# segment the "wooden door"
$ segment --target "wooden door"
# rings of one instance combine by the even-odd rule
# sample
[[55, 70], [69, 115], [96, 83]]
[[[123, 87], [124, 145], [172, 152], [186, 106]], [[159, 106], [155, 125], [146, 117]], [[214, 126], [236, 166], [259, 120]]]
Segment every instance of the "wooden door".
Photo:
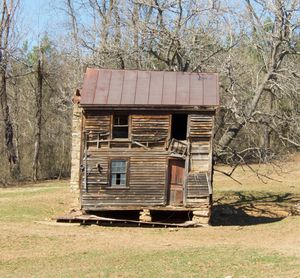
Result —
[[182, 205], [183, 203], [183, 185], [185, 169], [185, 162], [186, 161], [182, 160], [171, 159], [170, 161], [169, 159], [169, 204], [172, 205]]

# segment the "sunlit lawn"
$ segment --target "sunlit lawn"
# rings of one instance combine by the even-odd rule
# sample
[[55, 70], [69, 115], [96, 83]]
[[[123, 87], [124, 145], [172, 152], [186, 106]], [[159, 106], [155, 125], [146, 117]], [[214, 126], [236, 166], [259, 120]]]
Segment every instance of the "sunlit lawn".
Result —
[[[73, 197], [69, 191], [68, 182], [50, 182], [28, 186], [22, 186], [0, 190], [0, 277], [225, 277], [231, 275], [235, 277], [299, 277], [300, 269], [300, 216], [289, 216], [281, 220], [270, 223], [245, 226], [234, 225], [230, 226], [216, 226], [192, 229], [128, 228], [69, 225], [52, 223], [51, 218], [67, 211]], [[295, 177], [300, 174], [296, 169], [286, 175], [285, 182], [277, 184], [273, 181], [268, 185], [258, 183], [251, 173], [238, 170], [237, 177], [245, 181], [241, 186], [218, 174], [216, 175], [215, 196], [220, 202], [233, 204], [240, 201], [240, 195], [245, 196], [244, 203], [264, 200], [257, 205], [267, 205], [276, 202], [280, 205], [280, 199], [276, 200], [274, 196], [289, 193], [290, 198], [284, 199], [282, 205], [288, 208], [293, 205], [300, 192], [299, 183]]]

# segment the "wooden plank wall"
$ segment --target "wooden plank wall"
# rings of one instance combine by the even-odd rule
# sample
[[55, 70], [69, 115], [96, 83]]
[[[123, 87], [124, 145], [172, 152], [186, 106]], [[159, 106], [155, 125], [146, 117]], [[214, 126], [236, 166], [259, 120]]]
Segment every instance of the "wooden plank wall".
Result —
[[[131, 135], [133, 139], [139, 142], [155, 142], [158, 137], [164, 139], [152, 149], [146, 150], [141, 147], [129, 148], [128, 144], [126, 148], [120, 148], [114, 147], [108, 148], [95, 143], [88, 144], [87, 157], [87, 168], [88, 170], [86, 188], [84, 177], [82, 179], [81, 193], [82, 205], [85, 210], [101, 209], [101, 207], [128, 206], [132, 205], [147, 206], [164, 205], [166, 200], [165, 192], [167, 153], [165, 149], [165, 142], [168, 137], [169, 119], [169, 115], [156, 116], [158, 115], [132, 115], [131, 118], [132, 131]], [[130, 167], [129, 172], [129, 187], [122, 189], [114, 189], [110, 187], [109, 173], [110, 159], [119, 159], [121, 158], [127, 159]], [[100, 130], [104, 133], [110, 132], [110, 122], [111, 116], [95, 112], [86, 114], [84, 129], [86, 131]], [[89, 133], [91, 138], [93, 133]]]
[[[96, 147], [97, 145], [96, 140], [102, 139], [103, 140], [108, 140], [110, 137], [111, 115], [107, 114], [100, 114], [99, 112], [93, 111], [89, 111], [85, 113], [84, 122], [84, 130], [88, 135], [88, 139], [93, 141], [95, 142], [89, 143], [89, 148]], [[104, 142], [106, 143], [103, 143], [97, 147], [106, 148], [108, 147], [108, 142]]]
[[[139, 205], [143, 206], [152, 205], [165, 205], [165, 166], [166, 160], [164, 156], [159, 153], [146, 154], [145, 152], [134, 153], [130, 152], [125, 156], [124, 154], [122, 158], [127, 158], [130, 168], [129, 187], [122, 189], [120, 188], [116, 189], [109, 187], [109, 176], [106, 171], [102, 174], [97, 174], [93, 176], [94, 183], [91, 183], [89, 176], [88, 179], [88, 186], [86, 191], [82, 195], [82, 201], [84, 209], [94, 209], [97, 207], [105, 207], [123, 205]], [[111, 152], [106, 154], [102, 154], [104, 168], [109, 168], [108, 159], [120, 158], [117, 152], [114, 154]], [[105, 181], [102, 183], [96, 182], [98, 181]]]
[[168, 139], [170, 122], [170, 115], [131, 115], [132, 122], [131, 123], [132, 129], [131, 127], [132, 133], [132, 140], [142, 143], [147, 144], [151, 147], [163, 147]]
[[[134, 144], [112, 144], [107, 142], [110, 138], [111, 122], [112, 118], [110, 114], [104, 114], [100, 112], [93, 111], [85, 113], [84, 130], [88, 135], [90, 140], [96, 141], [88, 144], [87, 157], [87, 182], [86, 184], [83, 175], [81, 179], [81, 195], [83, 208], [89, 210], [120, 206], [161, 206], [166, 204], [166, 200], [167, 160], [169, 155], [165, 147], [165, 145], [170, 135], [170, 119], [171, 115], [151, 115], [135, 114], [130, 116], [131, 135], [130, 139], [148, 146], [149, 150]], [[190, 161], [189, 170], [186, 182], [186, 205], [189, 207], [199, 207], [209, 202], [209, 187], [211, 172], [212, 146], [211, 148], [212, 136], [213, 115], [200, 114], [190, 114], [188, 118], [189, 129], [188, 140], [191, 144], [190, 153]], [[110, 187], [109, 175], [110, 159], [127, 159], [130, 167], [129, 187], [122, 189], [114, 189]], [[106, 143], [96, 144], [97, 136], [95, 131], [99, 131], [106, 136], [100, 138], [106, 140]], [[82, 165], [86, 165], [84, 159], [85, 155], [83, 151]]]
[[189, 171], [186, 183], [186, 202], [187, 206], [200, 206], [204, 202], [208, 202], [209, 198], [209, 188], [211, 180], [211, 175], [212, 167], [211, 163], [212, 159], [212, 139], [213, 117], [212, 115], [194, 114], [190, 114], [188, 119], [189, 127], [189, 139], [191, 144], [190, 155], [190, 171]]
[[84, 129], [90, 131], [95, 131], [103, 133], [108, 133], [110, 132], [111, 116], [112, 115], [106, 114], [100, 114], [95, 111], [90, 111], [85, 113], [85, 118]]

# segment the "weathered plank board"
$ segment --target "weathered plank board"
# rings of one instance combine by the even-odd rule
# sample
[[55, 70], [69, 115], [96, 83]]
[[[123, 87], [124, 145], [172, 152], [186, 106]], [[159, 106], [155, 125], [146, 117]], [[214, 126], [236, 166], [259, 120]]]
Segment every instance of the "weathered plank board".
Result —
[[200, 137], [200, 138], [211, 137], [212, 133], [213, 119], [213, 117], [209, 115], [195, 114], [191, 114], [189, 118], [189, 125], [190, 131], [189, 135], [191, 138], [195, 138]]
[[[171, 114], [131, 114], [129, 118], [129, 139], [115, 140], [111, 138], [112, 120], [112, 112], [86, 111], [83, 129], [89, 141], [86, 152], [86, 162], [84, 152], [81, 160], [87, 169], [87, 174], [81, 178], [82, 185], [81, 202], [84, 209], [99, 209], [112, 206], [167, 206], [167, 188], [168, 182], [167, 161], [170, 154], [166, 148], [171, 132]], [[195, 207], [209, 202], [209, 179], [205, 181], [201, 175], [205, 177], [211, 175], [211, 141], [213, 117], [207, 114], [192, 114], [188, 116], [190, 149], [186, 186], [186, 206]], [[110, 160], [119, 158], [128, 160], [128, 186], [124, 188], [111, 188], [110, 183]], [[200, 173], [200, 178], [195, 180], [195, 175]], [[132, 143], [137, 141], [139, 144]]]
[[132, 115], [131, 120], [132, 120], [131, 125], [131, 132], [132, 140], [142, 143], [156, 143], [156, 146], [164, 147], [166, 140], [168, 139], [169, 133], [170, 115]]
[[[128, 188], [112, 188], [110, 185], [109, 174], [110, 160], [113, 159], [120, 158], [120, 153], [113, 151], [100, 149], [96, 150], [88, 151], [87, 164], [89, 168], [87, 179], [87, 190], [82, 190], [82, 204], [84, 209], [88, 209], [88, 207], [95, 206], [102, 207], [100, 206], [112, 205], [115, 203], [127, 205], [128, 204], [148, 204], [161, 205], [165, 204], [165, 187], [166, 173], [165, 169], [166, 159], [166, 154], [163, 155], [159, 152], [153, 152], [150, 156], [148, 150], [137, 150], [128, 148], [123, 150], [121, 157], [128, 159], [129, 164]], [[99, 171], [96, 164], [99, 164], [101, 168], [101, 174]]]
[[150, 222], [140, 221], [129, 219], [120, 219], [104, 217], [101, 217], [93, 215], [70, 216], [66, 215], [67, 216], [61, 216], [56, 219], [57, 222], [74, 223], [79, 223], [87, 225], [93, 224], [96, 225], [108, 226], [106, 225], [119, 226], [125, 226], [134, 225], [140, 227], [178, 227], [186, 228], [191, 227], [196, 227], [203, 226], [195, 222], [191, 221], [181, 223], [159, 222]]

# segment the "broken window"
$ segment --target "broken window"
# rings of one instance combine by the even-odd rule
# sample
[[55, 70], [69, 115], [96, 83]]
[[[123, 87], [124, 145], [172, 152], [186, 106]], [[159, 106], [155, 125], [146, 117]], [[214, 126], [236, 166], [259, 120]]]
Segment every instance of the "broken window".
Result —
[[187, 132], [187, 114], [172, 114], [171, 134], [171, 138], [174, 138], [178, 140], [186, 140]]
[[128, 138], [128, 115], [114, 115], [113, 118], [113, 129], [112, 134], [113, 138]]
[[111, 186], [114, 187], [126, 187], [127, 181], [127, 161], [125, 160], [112, 160], [111, 163]]

